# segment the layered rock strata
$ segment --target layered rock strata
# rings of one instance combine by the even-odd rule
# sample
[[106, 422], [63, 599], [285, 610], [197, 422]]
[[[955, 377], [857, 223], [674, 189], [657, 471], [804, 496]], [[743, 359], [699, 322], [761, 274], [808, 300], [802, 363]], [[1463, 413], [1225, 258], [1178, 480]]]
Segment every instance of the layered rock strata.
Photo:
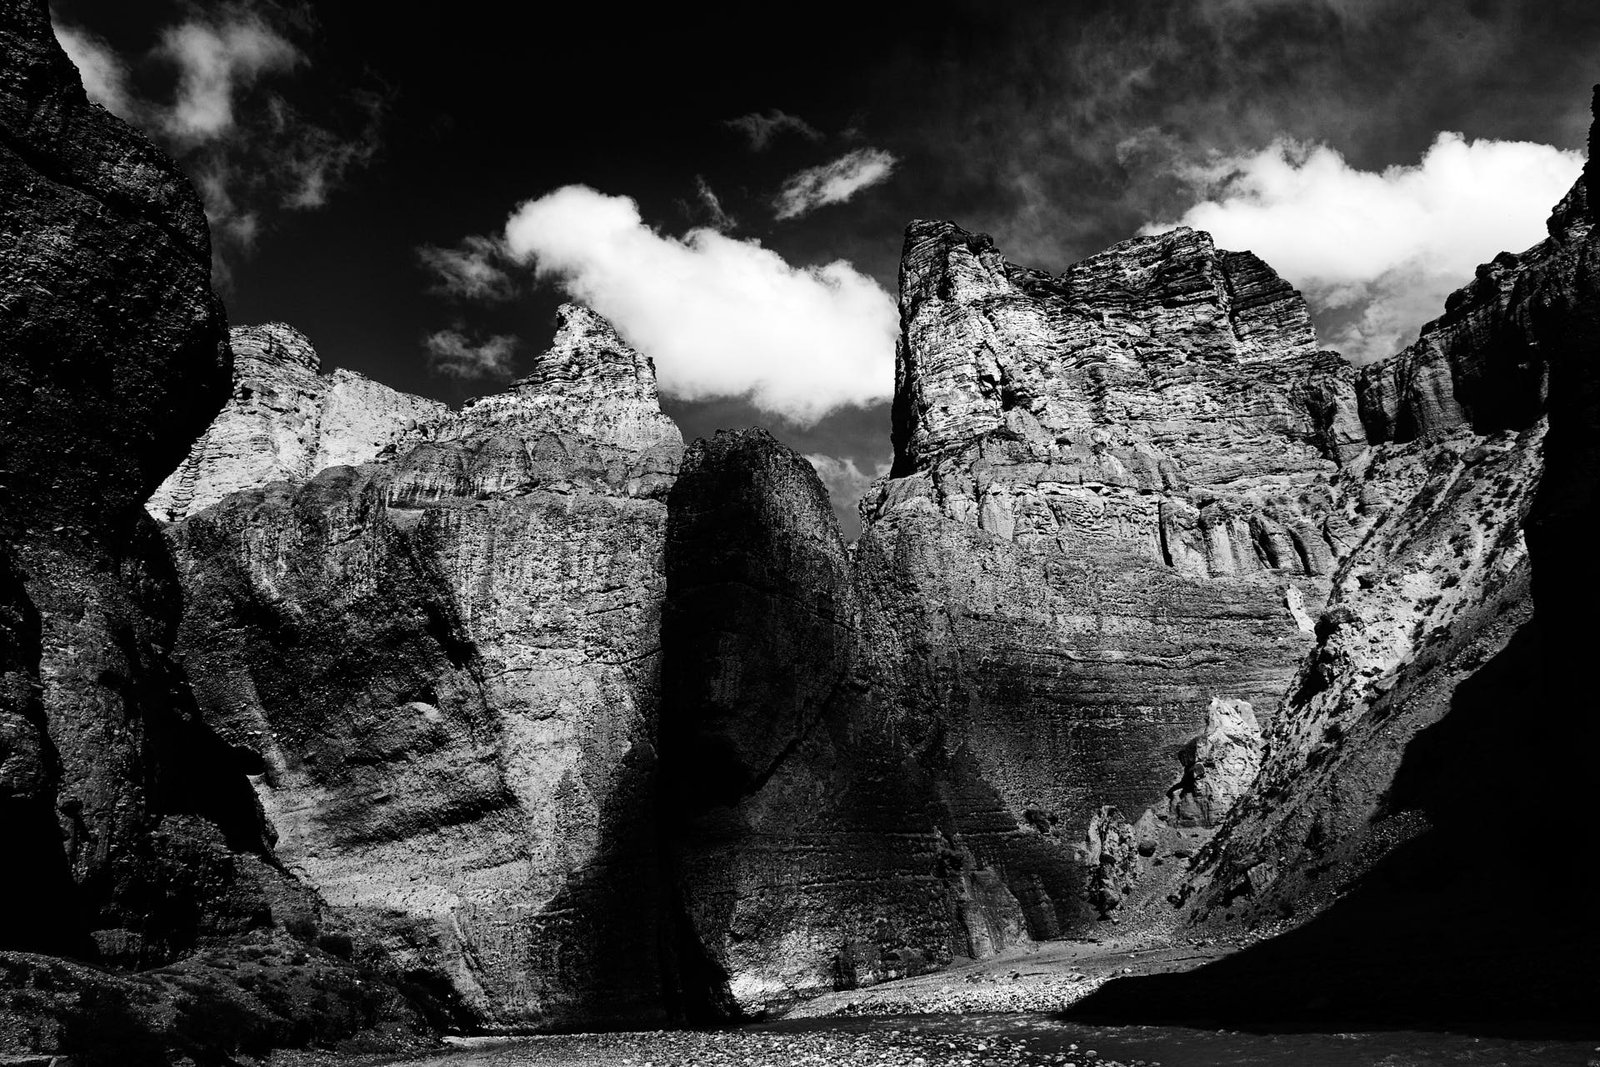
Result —
[[984, 955], [1029, 938], [1021, 904], [992, 865], [980, 863], [965, 843], [968, 833], [989, 833], [995, 854], [1029, 864], [1038, 834], [998, 812], [992, 791], [954, 764], [935, 736], [934, 716], [903, 722], [892, 707], [898, 677], [876, 646], [884, 608], [842, 540], [826, 491], [808, 461], [761, 431], [745, 431], [694, 443], [671, 495], [663, 646], [666, 660], [662, 750], [675, 893], [711, 985], [708, 1007], [747, 1015], [785, 1008], [804, 996], [915, 974], [948, 963], [954, 955]]
[[230, 493], [282, 480], [303, 481], [327, 467], [369, 463], [387, 450], [401, 450], [425, 437], [431, 424], [447, 412], [444, 404], [400, 392], [343, 369], [319, 374], [320, 360], [307, 338], [282, 322], [232, 329], [233, 394], [182, 463], [162, 483], [145, 504], [153, 516], [164, 522], [176, 521], [217, 502]]
[[[1351, 533], [1339, 506], [1342, 469], [1365, 451], [1352, 370], [1331, 353], [1316, 352], [1303, 300], [1253, 255], [1217, 251], [1207, 235], [1184, 229], [1119, 245], [1054, 277], [1006, 263], [987, 238], [944, 223], [913, 223], [906, 235], [893, 475], [864, 501], [860, 558], [899, 588], [887, 595], [886, 647], [899, 662], [904, 707], [939, 710], [947, 745], [996, 791], [1005, 812], [1076, 835], [1105, 804], [1133, 813], [1164, 801], [1183, 747], [1201, 733], [1217, 698], [1270, 711], [1313, 639], [1309, 627]], [[1074, 924], [1069, 903], [1028, 889], [1032, 936], [1056, 936]]]
[[[869, 983], [1079, 929], [1091, 921], [1081, 829], [1108, 802], [1131, 812], [1162, 801], [1215, 700], [1268, 707], [1306, 646], [1341, 532], [1329, 484], [1352, 445], [1353, 378], [1334, 358], [1313, 351], [1303, 303], [1255, 258], [1219, 252], [1188, 231], [1119, 248], [1054, 280], [1004, 264], [983, 239], [949, 226], [917, 224], [908, 234], [900, 411], [915, 411], [892, 478], [869, 502], [860, 544], [847, 549], [810, 465], [763, 434], [723, 435], [694, 447], [679, 478], [680, 438], [660, 412], [648, 363], [588, 312], [568, 307], [556, 339], [524, 383], [427, 421], [375, 463], [248, 488], [170, 528], [190, 605], [181, 644], [208, 720], [251, 762], [284, 860], [335, 903], [367, 916], [391, 951], [444, 981], [489, 1026], [648, 1019], [661, 1011], [757, 1014], [831, 988]], [[962, 357], [961, 339], [986, 328], [988, 363]], [[624, 969], [628, 944], [670, 947]]]
[[[1600, 340], [1600, 249], [1585, 179], [1581, 179], [1549, 219], [1549, 238], [1522, 254], [1503, 253], [1484, 265], [1407, 350], [1360, 373], [1358, 392], [1373, 448], [1352, 466], [1343, 510], [1358, 538], [1336, 572], [1329, 604], [1316, 621], [1317, 645], [1288, 690], [1270, 729], [1262, 771], [1172, 899], [1192, 927], [1206, 933], [1293, 926], [1274, 941], [1184, 979], [1152, 980], [1106, 990], [1087, 1011], [1234, 1022], [1247, 1018], [1329, 1018], [1386, 1023], [1455, 1020], [1478, 1026], [1580, 1017], [1598, 994], [1590, 961], [1597, 948], [1581, 884], [1558, 876], [1532, 890], [1530, 859], [1560, 857], [1571, 848], [1571, 829], [1550, 814], [1584, 806], [1593, 717], [1570, 712], [1588, 701], [1585, 634], [1595, 585], [1588, 533], [1600, 432], [1593, 367]], [[1482, 845], [1516, 840], [1509, 851]]]
[[238, 493], [168, 529], [190, 604], [178, 642], [206, 720], [255, 766], [258, 795], [279, 835], [278, 858], [378, 935], [398, 959], [454, 990], [481, 1025], [500, 1027], [660, 1019], [665, 1006], [654, 808], [666, 491], [676, 470], [682, 438], [656, 405], [653, 369], [589, 312], [567, 306], [555, 342], [527, 380], [428, 424], [426, 439], [375, 464], [327, 468], [306, 482], [282, 481]]
[[[1270, 708], [1313, 639], [1309, 627], [1347, 533], [1333, 481], [1365, 449], [1351, 370], [1331, 354], [1315, 352], [1303, 301], [1253, 256], [1219, 252], [1190, 230], [1120, 246], [1054, 278], [1006, 264], [987, 239], [942, 223], [911, 226], [903, 270], [895, 474], [863, 502], [864, 533], [852, 553], [840, 543], [817, 482], [796, 456], [759, 435], [723, 435], [693, 447], [671, 500], [663, 751], [667, 776], [682, 775], [676, 818], [678, 887], [705, 955], [737, 1008], [753, 1012], [828, 988], [878, 980], [1028, 941], [1078, 932], [1122, 901], [1100, 861], [1118, 849], [1081, 845], [1082, 829], [1097, 817], [1118, 841], [1108, 803], [1136, 812], [1177, 791], [1190, 824], [1215, 825], [1257, 766], [1260, 739], [1243, 724], [1251, 702]], [[1186, 750], [1191, 773], [1174, 785]]]
[[1428, 821], [1376, 785], [1396, 780], [1410, 739], [1445, 718], [1483, 665], [1505, 653], [1533, 616], [1530, 557], [1524, 531], [1535, 494], [1545, 493], [1548, 384], [1556, 351], [1574, 344], [1573, 329], [1600, 294], [1583, 272], [1593, 252], [1593, 221], [1571, 204], [1586, 199], [1581, 183], [1551, 218], [1551, 238], [1520, 255], [1505, 253], [1479, 269], [1474, 282], [1451, 296], [1444, 316], [1425, 327], [1417, 343], [1360, 375], [1361, 412], [1376, 444], [1351, 471], [1354, 487], [1344, 502], [1349, 526], [1362, 536], [1335, 575], [1333, 596], [1316, 624], [1317, 648], [1286, 695], [1261, 775], [1209, 859], [1195, 907], [1208, 914], [1255, 868], [1254, 889], [1235, 909], [1242, 915], [1309, 904], [1335, 884], [1352, 882], [1398, 843], [1428, 830]]
[[[1436, 788], [1440, 754], [1463, 751], [1437, 723], [1481, 722], [1490, 703], [1533, 694], [1528, 554], [1520, 534], [1545, 455], [1582, 496], [1593, 393], [1579, 356], [1591, 342], [1590, 211], [1581, 187], [1558, 210], [1546, 245], [1490, 264], [1407, 353], [1359, 374], [1315, 345], [1303, 301], [1263, 263], [1186, 229], [1124, 243], [1052, 277], [1005, 262], [988, 239], [946, 223], [913, 223], [906, 236], [892, 472], [863, 502], [863, 536], [846, 546], [811, 466], [761, 431], [718, 435], [688, 449], [659, 409], [651, 366], [597, 317], [571, 306], [528, 380], [450, 413], [370, 387], [331, 423], [313, 360], [277, 331], [248, 374], [283, 385], [269, 403], [243, 385], [167, 506], [187, 607], [179, 642], [205, 720], [252, 775], [285, 863], [480, 1026], [508, 1028], [759, 1014], [823, 990], [868, 984], [1037, 939], [1083, 933], [1096, 922], [1191, 919], [1206, 930], [1335, 910], [1462, 794]], [[1539, 497], [1552, 559], [1574, 556], [1582, 512], [1550, 489]], [[1542, 449], [1548, 381], [1570, 380], [1561, 450]], [[31, 617], [9, 599], [0, 621], [29, 648]], [[264, 443], [259, 467], [233, 457], [215, 441]], [[1574, 607], [1572, 593], [1546, 583], [1545, 601]]]

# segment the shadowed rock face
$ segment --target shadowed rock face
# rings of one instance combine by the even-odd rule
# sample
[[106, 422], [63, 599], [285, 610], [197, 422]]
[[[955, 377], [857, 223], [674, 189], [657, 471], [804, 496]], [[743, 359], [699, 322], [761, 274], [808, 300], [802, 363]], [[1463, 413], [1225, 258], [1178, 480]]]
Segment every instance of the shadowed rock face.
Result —
[[43, 949], [140, 964], [160, 962], [185, 949], [216, 915], [207, 915], [209, 893], [179, 855], [192, 849], [231, 869], [231, 849], [264, 850], [263, 827], [241, 780], [228, 778], [226, 752], [197, 722], [184, 682], [167, 657], [179, 603], [169, 563], [139, 504], [198, 434], [225, 394], [229, 362], [225, 314], [209, 288], [209, 241], [198, 198], [174, 165], [144, 139], [86, 99], [70, 62], [54, 42], [44, 4], [22, 3], [0, 12], [0, 264], [6, 292], [0, 323], [0, 664], [0, 836], [32, 907], [8, 908], [0, 919], [0, 946]]
[[787, 1006], [800, 997], [917, 973], [949, 962], [953, 954], [981, 955], [1028, 938], [1020, 903], [992, 867], [981, 866], [964, 843], [967, 832], [998, 829], [1000, 838], [1021, 838], [1021, 847], [998, 852], [1027, 862], [1035, 835], [1000, 814], [998, 827], [981, 827], [971, 808], [973, 794], [992, 802], [992, 791], [966, 777], [937, 741], [933, 716], [906, 723], [894, 706], [899, 676], [880, 658], [882, 607], [842, 540], [824, 488], [809, 462], [755, 429], [695, 442], [669, 499], [662, 755], [673, 890], [686, 916], [688, 952], [705, 961], [711, 1011], [754, 1013]]
[[553, 347], [524, 382], [418, 427], [418, 443], [368, 466], [328, 468], [306, 482], [282, 481], [236, 494], [168, 529], [189, 599], [179, 645], [207, 721], [255, 765], [258, 796], [279, 835], [277, 856], [336, 905], [349, 910], [405, 964], [447, 983], [485, 1026], [649, 1020], [664, 1013], [654, 796], [666, 507], [661, 499], [676, 470], [682, 439], [656, 405], [652, 369], [587, 311], [568, 307]]
[[45, 2], [0, 4], [0, 481], [0, 848], [6, 856], [5, 906], [0, 915], [0, 1055], [62, 1052], [79, 1064], [151, 1064], [204, 1061], [314, 1040], [333, 1045], [365, 1030], [373, 1048], [399, 1047], [422, 1020], [386, 979], [394, 977], [271, 858], [271, 834], [235, 754], [203, 721], [173, 652], [182, 596], [167, 548], [142, 505], [227, 397], [230, 357], [225, 313], [210, 288], [210, 247], [199, 198], [169, 159], [85, 96], [75, 69], [54, 40]]

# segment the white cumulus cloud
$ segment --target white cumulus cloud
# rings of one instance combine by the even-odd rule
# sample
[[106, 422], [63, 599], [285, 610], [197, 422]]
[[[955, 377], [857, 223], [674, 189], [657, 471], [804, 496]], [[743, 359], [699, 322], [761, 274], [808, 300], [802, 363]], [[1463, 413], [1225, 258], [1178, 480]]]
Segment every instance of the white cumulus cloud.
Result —
[[805, 426], [840, 407], [880, 402], [892, 394], [894, 341], [899, 327], [895, 300], [873, 280], [843, 261], [797, 268], [753, 240], [734, 239], [709, 228], [696, 228], [680, 238], [659, 233], [644, 223], [634, 200], [581, 186], [567, 186], [521, 205], [506, 223], [505, 242], [509, 252], [611, 321], [626, 340], [654, 359], [662, 391], [680, 399], [745, 396], [759, 408]]
[[798, 217], [825, 205], [845, 202], [863, 190], [886, 181], [891, 175], [899, 160], [887, 151], [871, 147], [856, 149], [832, 161], [800, 171], [786, 179], [774, 201], [777, 219], [785, 219]]
[[[1536, 143], [1465, 139], [1456, 133], [1440, 133], [1418, 163], [1372, 172], [1355, 169], [1334, 149], [1280, 141], [1254, 153], [1220, 159], [1186, 174], [1205, 190], [1206, 199], [1187, 210], [1177, 222], [1210, 232], [1221, 247], [1254, 251], [1300, 289], [1325, 321], [1335, 324], [1323, 343], [1362, 363], [1386, 357], [1414, 340], [1420, 325], [1442, 313], [1447, 294], [1471, 279], [1476, 266], [1503, 251], [1520, 251], [1542, 240], [1549, 210], [1566, 192], [1583, 168], [1583, 154]], [[1147, 224], [1146, 234], [1169, 229], [1173, 223]]]

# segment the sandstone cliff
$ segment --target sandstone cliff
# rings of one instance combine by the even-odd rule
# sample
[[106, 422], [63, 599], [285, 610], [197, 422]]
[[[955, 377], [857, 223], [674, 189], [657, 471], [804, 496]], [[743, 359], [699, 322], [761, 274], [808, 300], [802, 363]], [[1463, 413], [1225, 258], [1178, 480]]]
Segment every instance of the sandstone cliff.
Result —
[[[1544, 372], [1525, 357], [1551, 292], [1586, 302], [1567, 276], [1589, 229], [1580, 193], [1557, 214], [1547, 246], [1492, 264], [1410, 351], [1360, 374], [1312, 346], [1303, 302], [1260, 262], [1188, 230], [1126, 243], [1052, 278], [1005, 263], [986, 238], [928, 222], [908, 230], [893, 473], [864, 500], [861, 541], [845, 546], [810, 465], [764, 433], [721, 434], [688, 450], [658, 408], [650, 366], [589, 313], [572, 307], [531, 377], [502, 393], [421, 421], [373, 462], [244, 487], [169, 528], [189, 604], [180, 644], [207, 720], [250, 766], [285, 862], [481, 1025], [505, 1027], [762, 1013], [818, 992], [880, 981], [1024, 942], [1090, 932], [1100, 920], [1256, 924], [1333, 907], [1427, 821], [1405, 799], [1402, 753], [1484, 661], [1498, 662], [1527, 620], [1528, 561], [1519, 530], [1539, 474]], [[1223, 833], [1180, 886], [1171, 879], [1220, 823]]]
[[[1179, 751], [1203, 730], [1213, 700], [1247, 701], [1266, 718], [1312, 641], [1311, 624], [1351, 530], [1339, 509], [1341, 470], [1364, 452], [1351, 369], [1332, 354], [1314, 351], [1304, 301], [1254, 256], [1216, 251], [1207, 235], [1185, 230], [1119, 245], [1052, 278], [1005, 263], [987, 240], [946, 224], [916, 223], [906, 236], [894, 475], [865, 501], [861, 556], [902, 585], [888, 626], [911, 708], [947, 707], [952, 743], [999, 792], [1008, 808], [1076, 836], [1103, 804], [1134, 813], [1161, 801], [1180, 772]], [[1056, 936], [1047, 923], [1035, 922], [1035, 936]]]
[[675, 426], [658, 412], [652, 368], [588, 311], [567, 306], [555, 342], [526, 380], [422, 426], [419, 443], [362, 467], [339, 466], [236, 493], [168, 529], [189, 602], [178, 645], [206, 720], [255, 766], [257, 791], [279, 837], [276, 856], [385, 943], [395, 957], [454, 993], [479, 1024], [498, 1027], [647, 1020], [664, 1016], [658, 866], [653, 803], [667, 489], [683, 446]]
[[274, 323], [231, 330], [234, 361], [232, 395], [181, 464], [161, 484], [145, 505], [161, 521], [176, 521], [217, 502], [229, 493], [282, 480], [304, 481], [326, 467], [366, 464], [388, 449], [401, 448], [424, 437], [428, 426], [447, 411], [444, 404], [398, 392], [344, 369], [320, 375], [318, 357], [306, 338], [290, 326]]
[[1313, 641], [1310, 625], [1348, 531], [1333, 482], [1365, 450], [1351, 368], [1314, 348], [1303, 301], [1255, 257], [1215, 251], [1208, 237], [1188, 231], [1124, 244], [1052, 278], [1005, 263], [988, 240], [947, 224], [914, 223], [906, 235], [894, 474], [863, 502], [864, 533], [852, 551], [841, 543], [816, 479], [799, 457], [762, 434], [725, 435], [694, 445], [669, 499], [663, 734], [676, 888], [722, 1003], [753, 1013], [825, 990], [884, 980], [1029, 941], [1083, 932], [1123, 899], [1089, 884], [1101, 854], [1080, 844], [1086, 827], [1109, 804], [1136, 813], [1189, 783], [1185, 803], [1211, 806], [1187, 825], [1214, 824], [1243, 787], [1226, 726], [1184, 779], [1184, 748], [1203, 742], [1212, 708], [1271, 707]]
[[[185, 469], [225, 498], [169, 528], [188, 599], [180, 646], [207, 720], [251, 765], [284, 862], [490, 1027], [651, 1019], [664, 1013], [763, 1013], [824, 990], [880, 981], [1030, 941], [1075, 933], [1119, 907], [1132, 882], [1100, 877], [1105, 849], [1084, 848], [1083, 831], [1103, 811], [1161, 807], [1173, 826], [1211, 826], [1240, 789], [1236, 733], [1213, 709], [1270, 708], [1314, 638], [1309, 629], [1349, 530], [1333, 483], [1362, 453], [1353, 371], [1313, 346], [1303, 301], [1265, 266], [1188, 231], [1118, 246], [1055, 279], [1006, 264], [984, 239], [945, 224], [914, 224], [907, 236], [895, 474], [866, 502], [860, 544], [846, 547], [812, 468], [764, 433], [722, 435], [692, 447], [679, 475], [680, 437], [659, 411], [651, 368], [599, 319], [573, 307], [527, 381], [416, 425], [371, 464], [308, 473], [281, 458], [311, 452], [275, 427], [310, 425], [290, 404], [255, 409], [254, 368]], [[265, 473], [216, 451], [245, 427], [269, 448]], [[382, 409], [348, 421], [393, 427], [395, 402], [370, 389]]]
[[[1358, 394], [1373, 448], [1350, 467], [1343, 508], [1357, 537], [1335, 574], [1329, 605], [1316, 622], [1317, 645], [1284, 696], [1260, 775], [1172, 899], [1193, 930], [1293, 927], [1290, 933], [1188, 978], [1142, 981], [1104, 991], [1085, 1011], [1221, 1021], [1283, 1017], [1389, 1022], [1576, 1019], [1597, 994], [1591, 963], [1596, 946], [1583, 889], [1560, 877], [1531, 890], [1531, 857], [1556, 858], [1571, 848], [1571, 829], [1550, 814], [1583, 806], [1594, 724], [1575, 708], [1588, 703], [1582, 638], [1596, 583], [1592, 555], [1579, 531], [1593, 516], [1597, 429], [1593, 355], [1600, 345], [1600, 246], [1583, 178], [1549, 219], [1549, 238], [1522, 254], [1504, 253], [1485, 264], [1408, 349], [1360, 373]], [[1510, 852], [1483, 844], [1514, 840]]]

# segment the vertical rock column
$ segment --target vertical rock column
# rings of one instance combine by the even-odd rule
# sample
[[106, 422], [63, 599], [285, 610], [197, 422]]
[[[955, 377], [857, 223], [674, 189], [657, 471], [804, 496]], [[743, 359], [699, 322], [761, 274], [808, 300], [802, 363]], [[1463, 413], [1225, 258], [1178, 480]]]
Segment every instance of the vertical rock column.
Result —
[[38, 912], [8, 907], [0, 918], [0, 942], [137, 964], [169, 960], [204, 929], [209, 899], [231, 876], [231, 848], [261, 851], [263, 830], [242, 771], [199, 720], [183, 678], [167, 658], [180, 604], [170, 562], [141, 505], [219, 408], [227, 393], [230, 360], [224, 311], [209, 286], [210, 246], [200, 201], [189, 183], [157, 148], [86, 98], [75, 70], [54, 39], [45, 2], [27, 0], [0, 8], [0, 403], [0, 671], [0, 826], [1, 848], [23, 869], [40, 871]]

